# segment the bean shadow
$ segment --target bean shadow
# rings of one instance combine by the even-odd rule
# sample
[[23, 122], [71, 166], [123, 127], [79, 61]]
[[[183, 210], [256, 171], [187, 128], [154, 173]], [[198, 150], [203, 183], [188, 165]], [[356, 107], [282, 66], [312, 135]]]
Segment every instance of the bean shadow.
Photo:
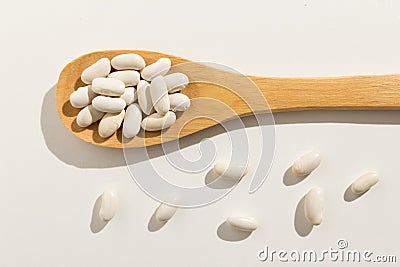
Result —
[[283, 183], [287, 186], [292, 186], [297, 184], [301, 182], [309, 176], [310, 175], [303, 176], [299, 176], [293, 173], [291, 167], [289, 167], [285, 172], [283, 178]]
[[219, 226], [217, 230], [217, 236], [221, 239], [225, 241], [232, 242], [236, 242], [244, 240], [248, 238], [252, 233], [251, 231], [243, 231], [236, 229], [230, 225], [230, 224], [225, 221], [220, 225]]
[[[69, 165], [72, 165], [79, 168], [106, 168], [117, 167], [126, 165], [123, 149], [102, 147], [90, 144], [78, 138], [65, 127], [59, 118], [55, 101], [57, 84], [55, 84], [45, 93], [41, 107], [40, 124], [45, 143], [50, 152], [55, 155], [58, 159]], [[226, 132], [223, 126], [218, 125], [179, 139], [179, 146], [175, 146], [174, 150], [183, 148], [197, 144], [203, 139], [212, 137]], [[129, 150], [136, 154], [134, 162], [128, 162], [131, 164], [162, 156], [167, 152], [174, 152], [172, 151], [164, 151], [164, 147], [160, 145], [143, 148], [130, 148]], [[79, 110], [72, 107], [69, 101], [62, 106], [64, 115], [72, 117], [76, 116]], [[101, 143], [108, 139], [99, 136], [96, 129], [96, 125], [90, 125], [87, 129], [92, 132], [94, 142]], [[249, 127], [257, 126], [257, 121], [254, 117], [243, 118], [244, 126]], [[162, 132], [154, 132], [144, 133], [140, 130], [139, 135], [154, 136], [160, 135]], [[74, 120], [71, 126], [72, 130], [78, 132], [83, 130], [77, 125], [76, 120]], [[229, 125], [233, 125], [235, 130], [236, 125], [242, 125], [235, 120], [225, 122]], [[119, 128], [117, 132], [117, 139], [122, 142], [122, 132]]]
[[[106, 168], [124, 166], [125, 162], [122, 150], [120, 149], [100, 147], [87, 143], [73, 135], [62, 123], [58, 115], [55, 102], [55, 96], [56, 84], [44, 95], [41, 111], [41, 116], [40, 120], [41, 128], [45, 143], [48, 149], [60, 160], [69, 165], [72, 165], [81, 168]], [[74, 116], [74, 114], [69, 115]]]
[[352, 202], [358, 199], [362, 196], [370, 190], [368, 190], [365, 192], [361, 194], [354, 194], [351, 189], [351, 184], [345, 191], [344, 196], [343, 194], [343, 199], [347, 202]]
[[96, 200], [94, 206], [93, 205], [92, 216], [90, 226], [91, 232], [95, 234], [98, 233], [103, 230], [108, 223], [108, 221], [104, 221], [100, 218], [99, 213], [101, 207], [102, 195], [100, 195]]
[[275, 124], [279, 125], [284, 124], [314, 123], [339, 123], [362, 124], [400, 124], [400, 111], [392, 110], [354, 110], [350, 111], [342, 110], [337, 110], [333, 111], [329, 110], [313, 110], [311, 111], [302, 111], [290, 112], [274, 113]]
[[168, 221], [160, 221], [156, 218], [156, 214], [158, 207], [154, 210], [154, 211], [148, 223], [148, 231], [153, 232], [159, 231], [162, 228], [166, 225]]
[[224, 189], [231, 188], [237, 184], [240, 180], [238, 181], [221, 178], [221, 177], [214, 173], [215, 172], [211, 169], [206, 175], [204, 181], [206, 186], [213, 189]]
[[304, 237], [308, 236], [311, 232], [313, 228], [313, 225], [307, 221], [304, 210], [305, 204], [305, 194], [298, 203], [298, 204], [295, 211], [294, 218], [294, 227], [296, 232], [299, 236]]

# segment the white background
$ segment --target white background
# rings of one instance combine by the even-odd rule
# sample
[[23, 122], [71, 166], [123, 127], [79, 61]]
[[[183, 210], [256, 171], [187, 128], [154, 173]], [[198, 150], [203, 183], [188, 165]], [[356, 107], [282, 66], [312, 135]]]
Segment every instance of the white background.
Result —
[[[55, 109], [54, 88], [59, 74], [65, 64], [81, 54], [101, 49], [142, 49], [159, 51], [198, 61], [208, 61], [227, 65], [244, 73], [265, 76], [326, 76], [387, 73], [400, 73], [400, 3], [396, 1], [361, 0], [357, 1], [181, 1], [26, 1], [4, 1], [0, 10], [1, 70], [1, 95], [0, 266], [256, 266], [268, 265], [257, 260], [257, 252], [266, 245], [273, 249], [312, 249], [321, 250], [336, 246], [337, 239], [345, 238], [352, 249], [371, 249], [377, 254], [395, 254], [399, 258], [400, 217], [398, 213], [399, 193], [400, 112], [317, 112], [276, 114], [276, 157], [270, 175], [261, 189], [253, 195], [246, 193], [251, 178], [246, 177], [230, 195], [213, 205], [204, 208], [178, 211], [173, 219], [158, 231], [151, 232], [148, 228], [149, 221], [158, 204], [143, 193], [132, 180], [124, 163], [122, 151], [95, 147], [77, 139], [62, 126]], [[323, 224], [302, 237], [295, 228], [295, 213], [299, 200], [315, 184], [325, 189], [326, 208]], [[320, 167], [307, 179], [295, 185], [286, 186], [283, 177], [286, 170], [299, 155], [314, 148], [322, 151], [324, 159]], [[217, 235], [217, 228], [231, 214], [254, 216], [259, 222], [260, 228], [246, 239], [235, 242], [227, 241]], [[120, 204], [115, 218], [96, 234], [90, 227], [95, 202], [103, 190], [116, 190]], [[378, 185], [365, 195], [352, 202], [345, 202], [343, 193], [354, 178], [368, 170], [376, 170], [383, 176]], [[218, 144], [224, 135], [213, 137]]]

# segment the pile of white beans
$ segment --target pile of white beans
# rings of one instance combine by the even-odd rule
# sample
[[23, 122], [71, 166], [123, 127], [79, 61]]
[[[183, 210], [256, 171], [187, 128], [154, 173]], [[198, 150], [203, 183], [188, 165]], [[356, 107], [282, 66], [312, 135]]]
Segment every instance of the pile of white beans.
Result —
[[88, 85], [79, 88], [70, 95], [70, 102], [73, 107], [83, 109], [77, 114], [76, 122], [81, 127], [87, 127], [100, 120], [98, 128], [99, 135], [104, 138], [110, 137], [123, 125], [122, 132], [125, 138], [132, 138], [136, 136], [142, 127], [145, 131], [156, 131], [168, 128], [176, 121], [175, 112], [185, 111], [190, 105], [190, 99], [179, 91], [189, 83], [188, 77], [182, 73], [174, 73], [167, 75], [171, 66], [171, 60], [167, 58], [161, 58], [154, 63], [146, 66], [146, 62], [139, 54], [122, 54], [110, 59], [102, 58], [84, 70], [81, 75], [82, 82]]

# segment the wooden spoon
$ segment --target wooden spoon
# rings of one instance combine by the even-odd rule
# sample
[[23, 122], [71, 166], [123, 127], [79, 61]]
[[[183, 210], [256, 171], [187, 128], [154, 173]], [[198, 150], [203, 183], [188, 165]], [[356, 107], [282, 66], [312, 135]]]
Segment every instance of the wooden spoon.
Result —
[[[117, 148], [150, 146], [177, 139], [213, 126], [237, 116], [241, 117], [260, 112], [278, 112], [312, 110], [396, 110], [400, 109], [400, 75], [355, 76], [351, 77], [319, 78], [268, 78], [243, 75], [218, 69], [211, 66], [193, 62], [182, 58], [157, 52], [136, 50], [111, 50], [109, 51], [99, 51], [83, 55], [66, 65], [59, 76], [56, 93], [56, 104], [59, 115], [63, 123], [71, 132], [84, 141], [100, 146]], [[149, 65], [162, 57], [169, 57], [172, 62], [172, 72], [182, 72], [188, 75], [191, 82], [182, 92], [192, 99], [191, 108], [179, 115], [176, 124], [161, 132], [144, 132], [142, 129], [139, 135], [130, 140], [122, 140], [121, 130], [109, 138], [102, 138], [97, 133], [98, 122], [87, 128], [81, 128], [76, 123], [76, 116], [80, 110], [71, 106], [69, 99], [70, 94], [79, 87], [84, 85], [80, 79], [82, 71], [102, 57], [112, 58], [122, 53], [135, 53], [141, 55]]]

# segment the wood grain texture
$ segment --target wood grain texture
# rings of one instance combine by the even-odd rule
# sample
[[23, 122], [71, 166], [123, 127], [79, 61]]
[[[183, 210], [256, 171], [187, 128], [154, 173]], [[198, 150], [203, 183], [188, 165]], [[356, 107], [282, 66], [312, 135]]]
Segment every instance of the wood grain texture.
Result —
[[[59, 115], [64, 125], [79, 138], [85, 141], [99, 146], [119, 148], [126, 147], [138, 147], [155, 145], [189, 135], [238, 116], [245, 116], [261, 112], [277, 112], [311, 110], [400, 110], [400, 75], [355, 76], [349, 77], [321, 78], [269, 78], [249, 76], [226, 71], [177, 57], [156, 52], [136, 50], [109, 50], [95, 52], [81, 56], [65, 66], [59, 77], [56, 93], [56, 104]], [[177, 115], [177, 122], [169, 128], [161, 132], [145, 132], [141, 130], [138, 136], [130, 140], [122, 140], [121, 129], [115, 134], [108, 138], [101, 138], [97, 132], [98, 122], [86, 128], [82, 128], [77, 125], [76, 119], [79, 109], [72, 107], [69, 101], [70, 94], [79, 87], [84, 85], [80, 79], [82, 71], [102, 57], [112, 58], [122, 53], [137, 53], [145, 59], [146, 64], [150, 64], [162, 57], [169, 57], [172, 62], [171, 72], [182, 72], [189, 76], [190, 83], [182, 92], [190, 97], [192, 101], [191, 107], [186, 111]]]

